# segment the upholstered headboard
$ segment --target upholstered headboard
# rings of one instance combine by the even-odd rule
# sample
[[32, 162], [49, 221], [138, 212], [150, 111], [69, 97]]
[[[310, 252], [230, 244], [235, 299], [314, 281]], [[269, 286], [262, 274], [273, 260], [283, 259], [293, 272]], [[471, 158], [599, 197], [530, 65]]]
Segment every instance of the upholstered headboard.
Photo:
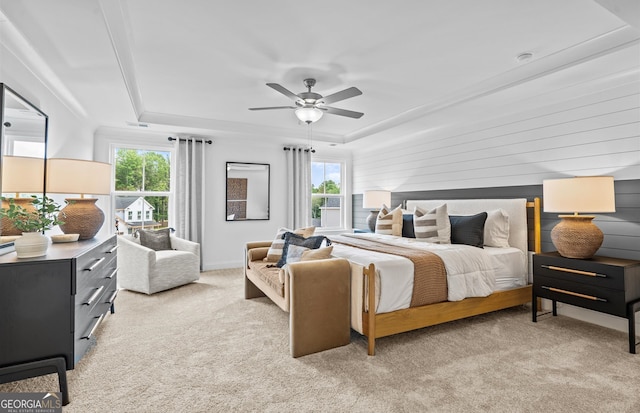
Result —
[[509, 220], [509, 245], [522, 250], [526, 254], [528, 250], [527, 205], [527, 200], [523, 198], [517, 199], [478, 199], [456, 200], [406, 200], [406, 209], [413, 212], [415, 205], [428, 210], [447, 203], [447, 211], [449, 215], [471, 215], [501, 208], [508, 214]]

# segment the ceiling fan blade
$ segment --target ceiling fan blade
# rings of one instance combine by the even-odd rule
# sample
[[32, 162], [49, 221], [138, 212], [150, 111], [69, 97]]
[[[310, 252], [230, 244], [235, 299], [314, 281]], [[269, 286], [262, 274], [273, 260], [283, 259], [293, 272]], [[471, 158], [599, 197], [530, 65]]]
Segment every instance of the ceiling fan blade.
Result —
[[277, 107], [265, 107], [249, 108], [249, 110], [264, 110], [281, 109], [296, 109], [296, 107], [292, 106], [279, 106]]
[[276, 83], [267, 83], [266, 85], [281, 93], [295, 101], [297, 101], [301, 100], [301, 98], [295, 94], [284, 87]]
[[328, 104], [340, 101], [349, 98], [357, 96], [363, 94], [358, 88], [354, 87], [349, 88], [344, 90], [324, 97], [320, 99], [318, 103]]
[[322, 106], [317, 108], [327, 112], [328, 113], [343, 116], [354, 118], [358, 119], [359, 118], [363, 116], [363, 113], [359, 112], [342, 109], [331, 107]]

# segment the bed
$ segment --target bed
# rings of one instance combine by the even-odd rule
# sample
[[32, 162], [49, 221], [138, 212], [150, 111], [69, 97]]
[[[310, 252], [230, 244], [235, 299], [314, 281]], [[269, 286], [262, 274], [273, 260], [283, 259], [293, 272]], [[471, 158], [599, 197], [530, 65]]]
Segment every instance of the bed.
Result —
[[[532, 298], [531, 287], [528, 281], [529, 251], [540, 252], [540, 200], [537, 198], [529, 202], [525, 199], [428, 200], [406, 200], [405, 212], [413, 211], [416, 206], [426, 211], [445, 204], [448, 216], [466, 217], [483, 212], [501, 210], [508, 218], [508, 245], [503, 248], [486, 247], [480, 248], [464, 245], [441, 245], [422, 242], [399, 236], [380, 234], [347, 234], [332, 238], [334, 245], [333, 255], [349, 259], [351, 266], [351, 327], [368, 338], [368, 355], [375, 355], [375, 342], [378, 338], [528, 303]], [[422, 257], [422, 252], [436, 256], [446, 269], [446, 294], [439, 293], [427, 299], [428, 304], [421, 304], [411, 292], [413, 286], [414, 270], [418, 271], [418, 260], [410, 256]], [[527, 211], [530, 207], [531, 211], [529, 220]], [[389, 254], [388, 250], [402, 255]], [[410, 249], [412, 254], [403, 254]]]

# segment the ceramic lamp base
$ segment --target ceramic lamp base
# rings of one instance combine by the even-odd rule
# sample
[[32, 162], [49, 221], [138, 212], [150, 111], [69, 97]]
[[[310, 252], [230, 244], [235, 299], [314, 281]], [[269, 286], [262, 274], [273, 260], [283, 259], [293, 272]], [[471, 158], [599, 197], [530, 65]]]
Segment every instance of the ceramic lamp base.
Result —
[[65, 234], [79, 234], [79, 240], [91, 239], [95, 236], [102, 226], [104, 222], [104, 213], [95, 205], [97, 198], [69, 198], [65, 207], [60, 212], [59, 219], [65, 222], [59, 226]]
[[562, 257], [584, 259], [591, 258], [601, 246], [604, 238], [602, 231], [596, 225], [591, 222], [594, 216], [582, 215], [560, 215], [561, 221], [551, 230], [551, 238], [554, 245]]
[[367, 218], [366, 222], [369, 229], [372, 233], [375, 233], [375, 229], [377, 218], [379, 211], [375, 210], [373, 210]]

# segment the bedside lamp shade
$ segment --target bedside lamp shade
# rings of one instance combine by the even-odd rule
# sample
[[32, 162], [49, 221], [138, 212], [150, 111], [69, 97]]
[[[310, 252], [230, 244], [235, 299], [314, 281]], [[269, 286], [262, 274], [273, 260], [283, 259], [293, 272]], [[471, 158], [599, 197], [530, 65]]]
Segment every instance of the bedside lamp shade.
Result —
[[43, 158], [10, 156], [2, 156], [2, 184], [1, 188], [3, 193], [25, 193], [42, 194], [44, 181], [44, 168], [45, 162]]
[[383, 190], [371, 190], [363, 192], [363, 208], [372, 210], [370, 214], [367, 218], [367, 224], [371, 232], [375, 232], [375, 226], [378, 212], [381, 208], [383, 204], [388, 206], [391, 202], [391, 192]]
[[[18, 194], [37, 194], [42, 195], [44, 184], [44, 167], [45, 163], [44, 158], [12, 156], [2, 156], [2, 183], [1, 189], [3, 193], [14, 193], [15, 197], [13, 200], [15, 204], [29, 211], [36, 211], [32, 203], [33, 197], [21, 198]], [[0, 233], [4, 236], [18, 236], [23, 233], [16, 228], [8, 217], [3, 217], [0, 223]], [[8, 208], [10, 204], [6, 201], [2, 201], [2, 208]]]
[[97, 198], [84, 198], [84, 194], [101, 195], [110, 194], [111, 186], [111, 165], [106, 163], [92, 161], [72, 159], [54, 158], [47, 160], [47, 179], [46, 188], [48, 193], [75, 194], [80, 194], [81, 198], [66, 198], [67, 206], [61, 210], [61, 220], [65, 222], [59, 226], [65, 234], [79, 234], [79, 239], [89, 239], [95, 236], [103, 224], [104, 220], [104, 213], [95, 205]]
[[561, 222], [554, 227], [551, 233], [552, 241], [562, 256], [570, 258], [591, 258], [600, 247], [604, 237], [602, 231], [592, 223], [593, 215], [581, 215], [577, 213], [608, 213], [615, 212], [615, 202], [614, 179], [610, 176], [594, 176], [549, 180], [543, 180], [543, 199], [545, 212], [573, 213], [573, 215], [559, 215]]

